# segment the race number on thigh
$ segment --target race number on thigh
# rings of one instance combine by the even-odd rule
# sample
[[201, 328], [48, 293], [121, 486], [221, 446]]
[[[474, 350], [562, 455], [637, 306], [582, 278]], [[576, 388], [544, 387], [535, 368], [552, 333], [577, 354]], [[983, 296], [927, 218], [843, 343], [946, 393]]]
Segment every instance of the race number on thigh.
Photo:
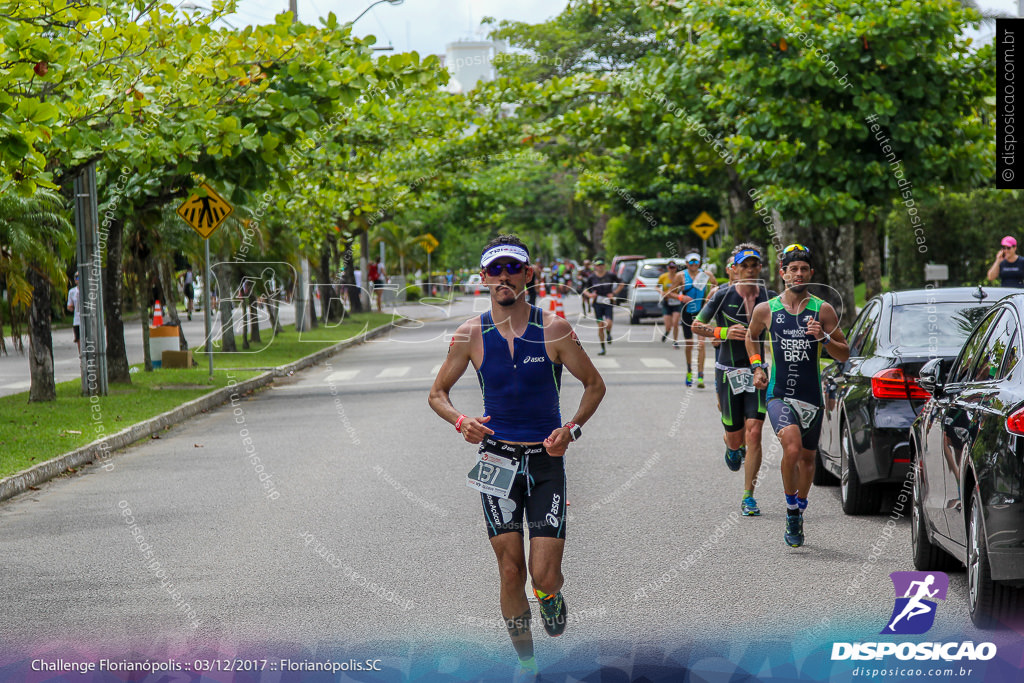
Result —
[[483, 451], [467, 476], [467, 486], [486, 494], [507, 499], [518, 470], [518, 461]]
[[812, 425], [820, 408], [812, 404], [792, 398], [784, 398], [782, 399], [798, 417], [802, 428], [807, 429]]

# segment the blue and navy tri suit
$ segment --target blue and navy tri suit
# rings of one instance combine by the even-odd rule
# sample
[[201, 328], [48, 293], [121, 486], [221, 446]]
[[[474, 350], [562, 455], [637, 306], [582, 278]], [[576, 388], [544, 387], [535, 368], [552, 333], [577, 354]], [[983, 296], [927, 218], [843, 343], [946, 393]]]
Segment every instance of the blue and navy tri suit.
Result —
[[485, 425], [495, 432], [481, 443], [481, 450], [513, 459], [520, 465], [508, 499], [480, 493], [490, 537], [513, 531], [522, 533], [524, 511], [531, 536], [564, 538], [566, 489], [564, 458], [549, 456], [541, 443], [561, 425], [559, 399], [562, 365], [551, 361], [546, 352], [542, 310], [531, 305], [529, 320], [524, 333], [513, 340], [511, 355], [508, 342], [495, 325], [490, 311], [480, 316], [483, 345], [483, 359], [477, 373], [483, 396], [485, 416], [492, 418]]

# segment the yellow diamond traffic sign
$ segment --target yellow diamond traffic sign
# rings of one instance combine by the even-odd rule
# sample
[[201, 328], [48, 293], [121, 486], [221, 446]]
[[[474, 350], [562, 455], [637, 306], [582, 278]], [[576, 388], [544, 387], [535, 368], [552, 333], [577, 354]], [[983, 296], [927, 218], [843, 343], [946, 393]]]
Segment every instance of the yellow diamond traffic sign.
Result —
[[703, 240], [707, 240], [718, 228], [718, 223], [706, 212], [702, 212], [694, 221], [691, 225], [691, 229], [699, 235]]
[[432, 253], [439, 245], [439, 241], [431, 234], [427, 233], [420, 238], [420, 243], [428, 253]]
[[203, 183], [201, 187], [208, 193], [204, 198], [195, 193], [177, 209], [177, 214], [205, 239], [209, 238], [213, 233], [234, 210], [230, 204], [207, 184]]

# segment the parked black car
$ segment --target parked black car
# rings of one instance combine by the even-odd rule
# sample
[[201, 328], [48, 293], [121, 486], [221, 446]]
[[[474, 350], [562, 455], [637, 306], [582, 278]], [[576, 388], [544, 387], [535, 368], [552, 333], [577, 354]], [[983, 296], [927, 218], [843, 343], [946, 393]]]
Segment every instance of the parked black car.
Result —
[[971, 334], [955, 360], [936, 359], [923, 366], [918, 383], [932, 395], [910, 431], [915, 471], [912, 522], [913, 561], [918, 571], [946, 570], [960, 562], [967, 567], [969, 610], [974, 624], [982, 628], [991, 627], [1014, 616], [1024, 616], [1019, 588], [1024, 586], [1024, 366], [1020, 365], [1024, 292], [1000, 300], [983, 318]]
[[821, 374], [825, 409], [814, 484], [839, 483], [842, 508], [849, 515], [878, 513], [885, 487], [907, 481], [912, 455], [908, 440], [908, 430], [930, 395], [918, 385], [917, 376], [922, 366], [932, 358], [954, 358], [976, 322], [1001, 297], [1018, 290], [982, 287], [926, 289], [884, 293], [869, 300], [849, 331], [850, 359], [830, 364]]

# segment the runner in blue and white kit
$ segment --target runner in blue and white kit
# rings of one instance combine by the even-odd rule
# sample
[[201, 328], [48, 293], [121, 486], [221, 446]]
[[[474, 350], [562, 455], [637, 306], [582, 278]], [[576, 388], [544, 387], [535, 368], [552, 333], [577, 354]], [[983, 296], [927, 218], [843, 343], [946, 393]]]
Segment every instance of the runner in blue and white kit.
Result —
[[692, 362], [693, 350], [696, 345], [698, 349], [697, 370], [697, 388], [704, 388], [705, 343], [699, 336], [695, 340], [692, 326], [696, 317], [704, 307], [709, 284], [716, 281], [711, 274], [701, 270], [701, 257], [696, 253], [689, 253], [684, 260], [686, 268], [676, 275], [676, 282], [685, 306], [681, 316], [681, 323], [686, 346], [686, 363], [687, 369], [686, 386], [691, 386], [693, 381]]
[[[807, 289], [813, 275], [810, 250], [803, 245], [794, 244], [785, 248], [780, 258], [780, 272], [787, 289], [779, 296], [756, 306], [747, 332], [746, 347], [753, 373], [754, 385], [759, 389], [767, 389], [767, 413], [783, 448], [782, 475], [787, 508], [787, 518], [784, 541], [794, 548], [804, 543], [803, 516], [813, 476], [822, 420], [822, 398], [820, 378], [820, 351], [827, 346], [829, 356], [840, 363], [849, 358], [849, 347], [840, 328], [837, 314], [830, 304], [810, 294]], [[761, 335], [767, 331], [771, 361], [770, 381], [761, 356]]]
[[[456, 332], [430, 392], [429, 405], [470, 443], [481, 444], [478, 465], [469, 474], [500, 470], [484, 461], [503, 463], [515, 469], [506, 497], [480, 493], [488, 533], [498, 564], [501, 584], [500, 601], [502, 613], [521, 663], [520, 678], [537, 674], [530, 626], [531, 616], [525, 588], [527, 573], [523, 534], [524, 525], [530, 532], [530, 574], [546, 632], [554, 637], [563, 633], [568, 609], [561, 593], [563, 578], [561, 566], [565, 540], [566, 481], [563, 456], [570, 443], [581, 436], [581, 426], [594, 414], [605, 393], [605, 384], [567, 321], [526, 303], [524, 291], [533, 278], [527, 246], [516, 236], [502, 235], [490, 241], [481, 254], [481, 280], [490, 290], [491, 310], [462, 324]], [[483, 392], [485, 417], [471, 417], [461, 413], [451, 404], [450, 391], [472, 361]], [[584, 384], [584, 392], [572, 422], [560, 423], [559, 392], [563, 366]]]

